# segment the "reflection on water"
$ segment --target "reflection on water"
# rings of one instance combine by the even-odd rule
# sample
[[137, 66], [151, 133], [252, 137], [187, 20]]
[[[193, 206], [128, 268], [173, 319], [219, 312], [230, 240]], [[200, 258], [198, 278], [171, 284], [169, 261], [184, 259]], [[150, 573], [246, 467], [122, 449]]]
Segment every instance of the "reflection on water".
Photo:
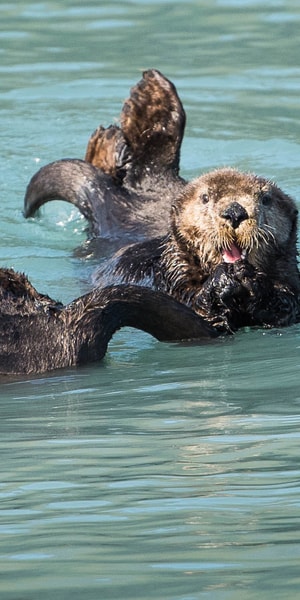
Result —
[[[141, 332], [125, 329], [116, 335], [102, 364], [79, 369], [62, 370], [42, 376], [1, 380], [0, 427], [1, 474], [0, 483], [0, 587], [4, 600], [97, 600], [103, 598], [157, 600], [254, 600], [299, 597], [300, 522], [299, 457], [300, 394], [299, 379], [300, 332], [298, 326], [281, 332], [248, 331], [204, 347], [160, 344]], [[1, 264], [25, 271], [38, 289], [66, 302], [89, 287], [89, 274], [93, 266], [93, 246], [86, 244], [85, 221], [65, 203], [46, 205], [41, 218], [23, 221], [22, 200], [29, 178], [42, 164], [67, 156], [84, 157], [86, 141], [99, 122], [108, 125], [119, 113], [124, 99], [144, 68], [158, 67], [176, 83], [189, 117], [182, 153], [182, 172], [187, 178], [218, 165], [231, 164], [276, 179], [282, 188], [297, 197], [299, 186], [299, 76], [298, 53], [299, 8], [296, 0], [266, 2], [221, 0], [195, 2], [148, 1], [124, 2], [72, 1], [39, 3], [21, 1], [1, 4], [1, 162]]]

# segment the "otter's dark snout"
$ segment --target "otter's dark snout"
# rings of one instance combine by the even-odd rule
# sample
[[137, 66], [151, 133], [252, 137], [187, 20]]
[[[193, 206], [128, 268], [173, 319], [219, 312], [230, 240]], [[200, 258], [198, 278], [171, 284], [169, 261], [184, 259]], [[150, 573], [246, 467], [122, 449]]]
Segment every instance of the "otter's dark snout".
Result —
[[237, 202], [233, 202], [225, 209], [221, 215], [225, 219], [230, 221], [232, 226], [234, 229], [238, 227], [242, 221], [247, 219], [248, 215], [246, 211], [243, 206], [242, 206]]

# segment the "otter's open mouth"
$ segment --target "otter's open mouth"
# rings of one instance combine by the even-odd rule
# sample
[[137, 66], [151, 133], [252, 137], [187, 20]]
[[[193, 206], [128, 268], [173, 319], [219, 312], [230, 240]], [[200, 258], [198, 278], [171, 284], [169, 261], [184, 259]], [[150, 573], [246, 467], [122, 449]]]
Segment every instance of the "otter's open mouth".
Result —
[[246, 251], [244, 248], [243, 250], [237, 245], [233, 243], [227, 248], [222, 250], [222, 256], [225, 263], [233, 263], [239, 260], [245, 259], [246, 257]]

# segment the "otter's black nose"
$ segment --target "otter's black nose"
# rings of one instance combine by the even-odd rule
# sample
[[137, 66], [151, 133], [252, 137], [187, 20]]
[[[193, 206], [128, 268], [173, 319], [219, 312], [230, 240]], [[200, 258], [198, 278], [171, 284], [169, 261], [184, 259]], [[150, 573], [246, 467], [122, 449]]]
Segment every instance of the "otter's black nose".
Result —
[[225, 209], [221, 216], [226, 219], [230, 221], [233, 228], [237, 228], [242, 221], [248, 218], [248, 215], [245, 209], [237, 202], [233, 202]]

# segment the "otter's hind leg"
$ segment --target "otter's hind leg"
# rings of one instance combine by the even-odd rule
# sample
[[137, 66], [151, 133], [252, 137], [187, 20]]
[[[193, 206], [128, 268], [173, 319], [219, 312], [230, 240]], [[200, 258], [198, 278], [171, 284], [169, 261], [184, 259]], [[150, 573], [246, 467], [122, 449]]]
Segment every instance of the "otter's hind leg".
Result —
[[185, 112], [174, 85], [157, 70], [151, 69], [143, 72], [143, 78], [131, 90], [130, 98], [125, 101], [120, 118], [121, 128], [131, 150], [133, 171], [136, 177], [141, 178], [149, 171], [163, 172], [170, 171], [177, 176], [179, 169], [180, 150], [185, 124]]

